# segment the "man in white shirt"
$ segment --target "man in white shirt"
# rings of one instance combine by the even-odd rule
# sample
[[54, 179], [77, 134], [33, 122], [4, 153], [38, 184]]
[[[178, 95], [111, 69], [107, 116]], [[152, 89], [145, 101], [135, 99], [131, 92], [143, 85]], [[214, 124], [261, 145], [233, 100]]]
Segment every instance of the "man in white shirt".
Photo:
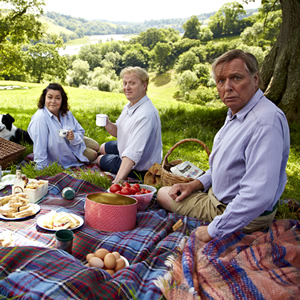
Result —
[[143, 177], [149, 168], [155, 163], [160, 163], [162, 158], [161, 122], [157, 111], [150, 99], [146, 95], [149, 79], [148, 73], [143, 69], [139, 67], [128, 67], [121, 71], [120, 75], [123, 80], [123, 90], [125, 95], [129, 102], [124, 108], [116, 123], [112, 123], [108, 118], [105, 128], [111, 135], [117, 138], [117, 141], [112, 141], [105, 143], [100, 146], [100, 155], [97, 160], [97, 162], [101, 169], [116, 174], [114, 183], [117, 183], [124, 179], [128, 176], [133, 177]]

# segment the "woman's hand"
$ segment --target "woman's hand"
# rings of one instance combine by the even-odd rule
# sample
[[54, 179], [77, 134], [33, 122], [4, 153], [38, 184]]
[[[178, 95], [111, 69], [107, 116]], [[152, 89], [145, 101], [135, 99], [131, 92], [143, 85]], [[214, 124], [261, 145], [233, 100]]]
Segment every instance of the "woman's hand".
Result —
[[69, 130], [67, 134], [66, 138], [71, 141], [72, 140], [74, 139], [74, 134], [73, 130]]

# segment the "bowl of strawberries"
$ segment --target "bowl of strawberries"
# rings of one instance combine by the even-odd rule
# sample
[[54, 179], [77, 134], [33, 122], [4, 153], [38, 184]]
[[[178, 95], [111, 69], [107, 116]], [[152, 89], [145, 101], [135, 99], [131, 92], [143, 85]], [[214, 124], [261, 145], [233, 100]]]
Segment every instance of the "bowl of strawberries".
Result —
[[113, 193], [128, 196], [134, 198], [138, 201], [137, 205], [137, 209], [138, 211], [142, 211], [146, 210], [152, 199], [154, 194], [158, 190], [154, 187], [149, 185], [139, 184], [138, 183], [132, 184], [127, 183], [129, 182], [125, 182], [121, 184], [112, 184], [108, 191], [111, 193]]

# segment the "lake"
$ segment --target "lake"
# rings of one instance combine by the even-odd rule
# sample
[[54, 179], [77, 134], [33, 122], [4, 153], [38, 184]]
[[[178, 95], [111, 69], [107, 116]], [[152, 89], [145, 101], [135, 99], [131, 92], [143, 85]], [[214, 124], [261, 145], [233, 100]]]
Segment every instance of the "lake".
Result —
[[[113, 40], [118, 41], [128, 41], [134, 36], [130, 35], [116, 34], [112, 34], [110, 35], [97, 35], [89, 36], [89, 41], [88, 43], [92, 44], [96, 43], [100, 41], [105, 42]], [[60, 55], [64, 55], [68, 54], [69, 55], [73, 55], [78, 54], [80, 49], [84, 44], [81, 44], [77, 45], [70, 45], [65, 47], [65, 49], [60, 49], [59, 52]]]

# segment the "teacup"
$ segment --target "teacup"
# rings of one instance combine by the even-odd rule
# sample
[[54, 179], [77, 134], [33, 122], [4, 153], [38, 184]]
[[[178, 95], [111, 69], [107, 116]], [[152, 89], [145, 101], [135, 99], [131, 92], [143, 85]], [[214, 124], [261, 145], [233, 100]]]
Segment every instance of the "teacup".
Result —
[[107, 120], [107, 115], [105, 114], [97, 114], [96, 117], [96, 125], [99, 126], [106, 126]]
[[60, 129], [59, 132], [59, 136], [62, 137], [66, 137], [68, 132], [68, 130], [66, 129]]

